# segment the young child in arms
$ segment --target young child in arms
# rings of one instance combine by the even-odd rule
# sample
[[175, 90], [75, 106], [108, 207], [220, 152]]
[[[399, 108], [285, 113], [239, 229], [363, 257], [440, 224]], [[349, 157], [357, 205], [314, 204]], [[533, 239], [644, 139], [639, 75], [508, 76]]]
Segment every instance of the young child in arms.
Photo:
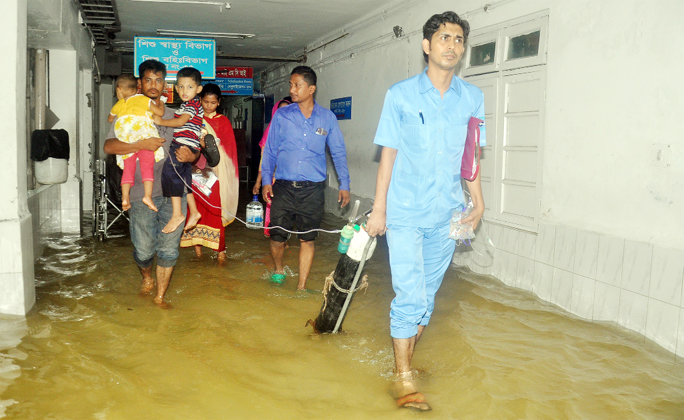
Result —
[[166, 120], [157, 115], [154, 116], [154, 122], [158, 125], [174, 128], [173, 142], [170, 147], [170, 155], [164, 164], [162, 172], [162, 189], [164, 197], [171, 197], [173, 208], [172, 217], [161, 232], [168, 233], [174, 232], [185, 220], [181, 207], [181, 200], [184, 190], [187, 191], [187, 200], [189, 216], [184, 230], [189, 230], [194, 227], [202, 216], [197, 209], [191, 187], [192, 163], [188, 162], [178, 162], [175, 152], [180, 146], [186, 146], [195, 152], [200, 151], [200, 134], [203, 118], [203, 109], [197, 95], [202, 91], [201, 80], [201, 74], [198, 70], [191, 67], [185, 67], [177, 72], [176, 91], [183, 102], [180, 108], [176, 111], [173, 119]]
[[[152, 114], [162, 116], [164, 112], [164, 106], [161, 100], [156, 102], [146, 96], [137, 93], [138, 89], [137, 79], [131, 74], [126, 73], [119, 76], [116, 81], [116, 95], [119, 100], [113, 107], [108, 118], [110, 124], [116, 117], [115, 134], [119, 140], [126, 143], [135, 143], [143, 139], [153, 137], [159, 137], [157, 129], [154, 125]], [[160, 161], [164, 155], [163, 148], [159, 147], [155, 152], [148, 150], [141, 150], [132, 154], [116, 156], [118, 166], [124, 170], [121, 181], [122, 197], [122, 207], [124, 211], [130, 210], [130, 190], [134, 182], [136, 166], [136, 161], [140, 161], [140, 167], [144, 189], [143, 203], [153, 210], [158, 211], [152, 200], [152, 194], [154, 177], [153, 170], [155, 161]]]

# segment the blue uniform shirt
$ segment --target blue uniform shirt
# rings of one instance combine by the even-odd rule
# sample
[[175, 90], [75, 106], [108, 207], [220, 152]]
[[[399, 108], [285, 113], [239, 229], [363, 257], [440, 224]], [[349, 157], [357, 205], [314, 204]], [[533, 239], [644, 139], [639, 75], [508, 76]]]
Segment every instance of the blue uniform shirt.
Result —
[[263, 185], [271, 185], [272, 177], [266, 174], [272, 174], [275, 167], [275, 178], [292, 181], [308, 181], [318, 182], [326, 180], [327, 166], [325, 153], [328, 146], [337, 172], [340, 184], [340, 189], [349, 191], [350, 181], [347, 164], [345, 144], [335, 114], [329, 110], [320, 106], [314, 101], [314, 107], [310, 118], [305, 118], [296, 103], [279, 109], [272, 119], [262, 161]]
[[[443, 99], [425, 72], [391, 86], [386, 96], [374, 143], [398, 150], [394, 165], [387, 198], [387, 224], [432, 228], [440, 226], [449, 221], [453, 210], [465, 204], [461, 182], [461, 163], [469, 119], [474, 116], [484, 121], [484, 103], [482, 90], [455, 76]], [[481, 146], [485, 146], [485, 129], [481, 125]]]

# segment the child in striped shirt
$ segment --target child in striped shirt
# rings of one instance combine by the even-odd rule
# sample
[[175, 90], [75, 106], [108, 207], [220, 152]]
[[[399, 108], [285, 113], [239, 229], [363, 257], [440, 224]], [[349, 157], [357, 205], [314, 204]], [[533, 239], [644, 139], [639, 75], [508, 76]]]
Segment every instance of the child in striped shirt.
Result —
[[157, 125], [174, 128], [173, 142], [170, 147], [170, 155], [164, 165], [162, 172], [162, 189], [164, 197], [171, 197], [173, 208], [172, 217], [161, 232], [168, 233], [174, 232], [185, 220], [181, 207], [181, 199], [184, 191], [187, 191], [187, 202], [189, 214], [184, 230], [189, 230], [195, 227], [201, 216], [197, 209], [191, 187], [192, 162], [179, 162], [176, 157], [175, 152], [180, 146], [187, 146], [194, 152], [200, 151], [200, 135], [204, 112], [197, 95], [202, 91], [201, 80], [201, 74], [198, 70], [191, 67], [185, 67], [178, 71], [177, 75], [176, 90], [183, 103], [176, 112], [173, 119], [165, 120], [155, 115], [154, 120]]

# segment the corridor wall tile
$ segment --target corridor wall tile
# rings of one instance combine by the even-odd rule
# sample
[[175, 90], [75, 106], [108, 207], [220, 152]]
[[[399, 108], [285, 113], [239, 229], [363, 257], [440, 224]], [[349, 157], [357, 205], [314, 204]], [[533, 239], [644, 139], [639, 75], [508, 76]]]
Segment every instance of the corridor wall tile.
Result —
[[572, 295], [570, 305], [570, 311], [576, 315], [589, 320], [592, 320], [593, 314], [593, 308], [595, 296], [595, 287], [596, 281], [592, 279], [575, 274], [573, 274]]
[[500, 225], [496, 224], [488, 223], [486, 227], [486, 231], [495, 247], [499, 249], [503, 249], [501, 241], [504, 227]]
[[684, 272], [684, 251], [655, 246], [653, 249], [653, 257], [650, 278], [649, 293], [649, 297], [677, 306], [681, 306], [682, 300], [682, 291]]
[[558, 268], [554, 268], [553, 273], [553, 283], [551, 297], [551, 302], [566, 310], [570, 311], [570, 303], [572, 298], [573, 278], [573, 273]]
[[622, 288], [620, 295], [620, 300], [618, 318], [618, 323], [625, 327], [633, 330], [641, 334], [645, 333], [646, 322], [648, 303], [648, 298], [642, 295], [623, 289]]
[[518, 280], [517, 287], [528, 291], [532, 291], [532, 286], [534, 275], [535, 265], [535, 261], [530, 258], [519, 256], [517, 264], [518, 276]]
[[491, 273], [491, 257], [489, 257], [489, 247], [481, 243], [477, 244], [472, 244], [472, 250], [470, 254], [473, 270], [481, 274], [488, 275]]
[[518, 254], [518, 242], [519, 232], [517, 229], [507, 228], [503, 228], [502, 236], [500, 240], [501, 243], [501, 247], [503, 250], [516, 255]]
[[494, 248], [488, 244], [484, 245], [484, 250], [483, 255], [480, 256], [480, 262], [484, 265], [485, 269], [485, 273], [488, 275], [492, 275], [494, 268], [495, 261], [494, 257], [495, 253], [495, 248]]
[[624, 257], [622, 275], [622, 288], [648, 297], [649, 289], [649, 282], [652, 265], [653, 246], [646, 243], [627, 240], [625, 243]]
[[535, 247], [537, 235], [527, 232], [519, 232], [518, 241], [518, 249], [517, 254], [523, 257], [534, 260], [535, 256]]
[[513, 286], [516, 280], [517, 272], [517, 256], [509, 252], [505, 251], [501, 251], [503, 261], [501, 277], [500, 278], [505, 284], [509, 286]]
[[535, 261], [536, 261], [549, 265], [554, 265], [554, 250], [556, 230], [556, 226], [549, 224], [540, 222], [539, 227], [539, 233], [535, 242]]
[[676, 349], [678, 328], [679, 324], [679, 316], [680, 308], [654, 299], [649, 299], [648, 306], [646, 329], [645, 336], [654, 341], [666, 349], [674, 353]]
[[599, 239], [598, 262], [596, 279], [603, 282], [614, 286], [621, 287], [622, 272], [624, 257], [624, 249], [625, 243], [624, 239], [615, 238], [601, 235]]
[[618, 316], [620, 297], [620, 288], [612, 285], [597, 281], [595, 285], [594, 305], [592, 319], [596, 321], [605, 321], [618, 322]]
[[502, 255], [503, 251], [498, 248], [492, 248], [492, 265], [490, 275], [500, 280], [502, 279], [502, 275], [503, 259]]
[[554, 266], [563, 270], [570, 272], [574, 270], [575, 249], [576, 239], [576, 229], [562, 226], [556, 226], [556, 233], [554, 249]]
[[549, 265], [538, 262], [535, 262], [534, 267], [534, 275], [532, 285], [532, 292], [539, 296], [542, 300], [549, 301], [550, 299], [553, 281], [553, 267]]
[[573, 272], [582, 276], [592, 279], [596, 279], [597, 268], [598, 264], [599, 234], [578, 230], [576, 235], [575, 256], [574, 267]]

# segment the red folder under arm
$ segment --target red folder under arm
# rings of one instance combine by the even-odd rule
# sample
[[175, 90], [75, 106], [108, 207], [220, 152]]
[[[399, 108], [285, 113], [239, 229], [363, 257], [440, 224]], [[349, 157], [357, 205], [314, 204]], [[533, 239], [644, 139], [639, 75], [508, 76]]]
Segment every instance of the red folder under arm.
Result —
[[468, 124], [467, 134], [461, 167], [461, 176], [467, 180], [472, 181], [476, 178], [480, 168], [480, 124], [484, 122], [484, 121], [474, 117], [471, 117]]

